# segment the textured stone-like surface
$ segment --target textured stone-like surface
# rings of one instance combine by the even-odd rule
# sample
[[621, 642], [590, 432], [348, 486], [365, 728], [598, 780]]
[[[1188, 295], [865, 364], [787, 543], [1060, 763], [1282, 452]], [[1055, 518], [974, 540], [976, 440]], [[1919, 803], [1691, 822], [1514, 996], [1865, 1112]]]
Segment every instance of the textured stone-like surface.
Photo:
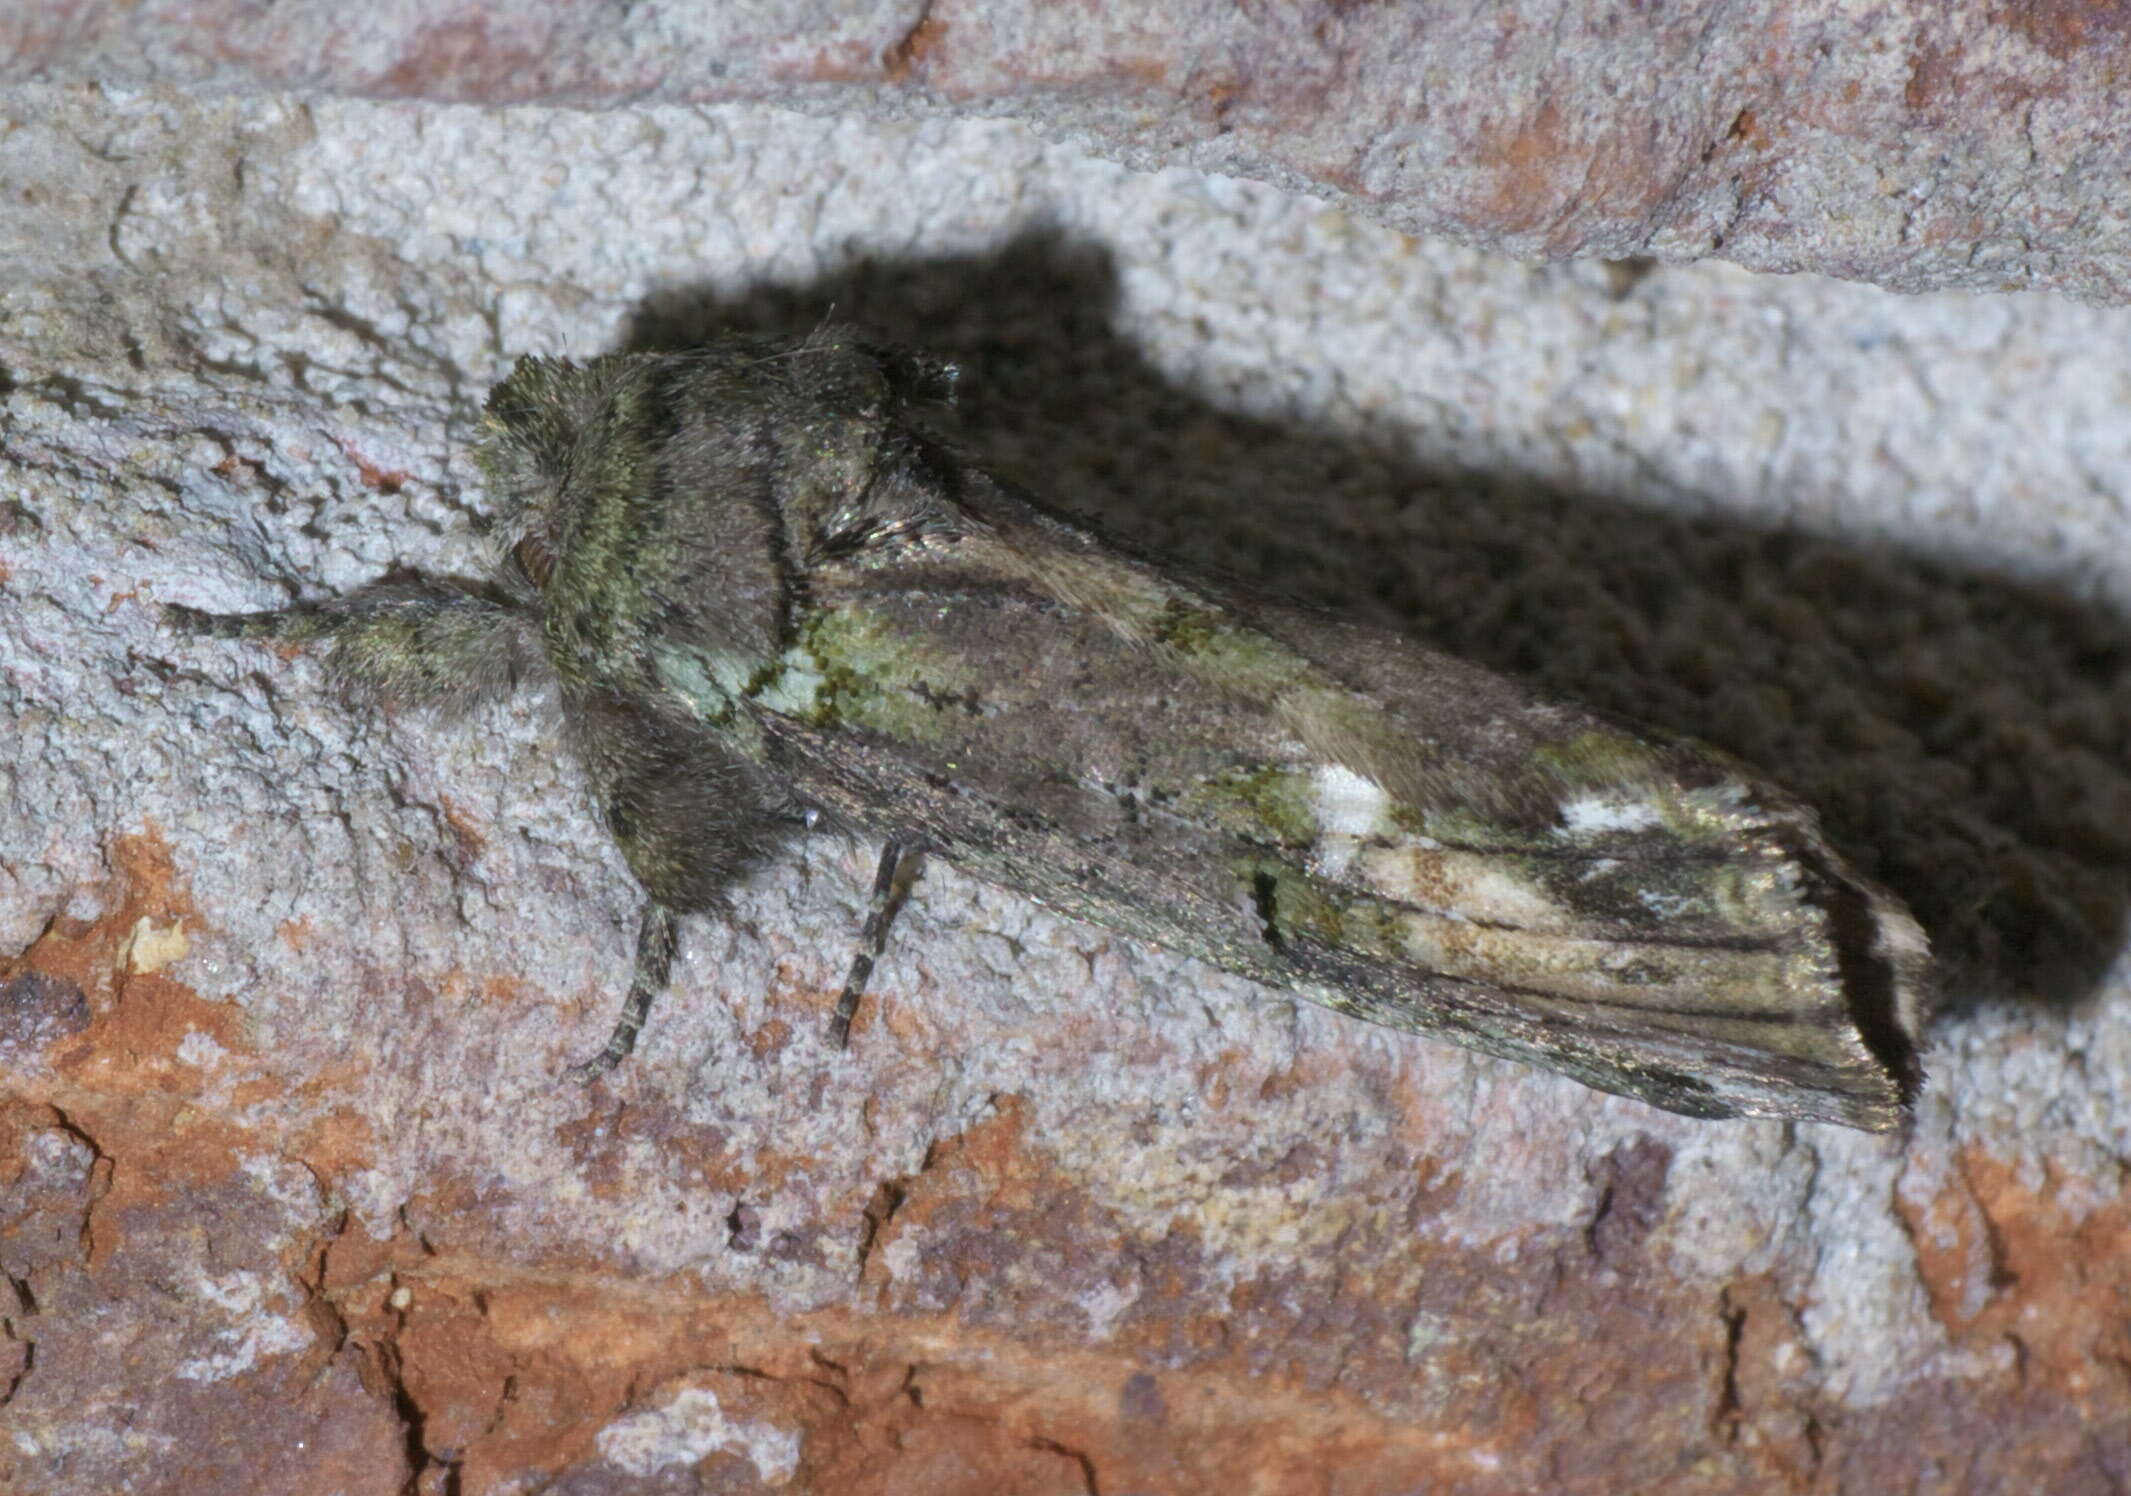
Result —
[[[828, 1491], [2110, 1491], [2131, 1478], [2126, 995], [2113, 975], [2126, 895], [2131, 324], [2043, 297], [1916, 299], [1729, 270], [1530, 269], [1393, 234], [1253, 184], [1127, 173], [1000, 123], [856, 124], [737, 109], [571, 112], [111, 95], [69, 86], [9, 96], [0, 157], [0, 911], [0, 1485], [11, 1490]], [[1684, 1121], [1542, 1075], [1347, 1023], [932, 869], [906, 914], [851, 1052], [829, 1051], [823, 1028], [862, 907], [871, 850], [819, 840], [738, 893], [733, 921], [691, 923], [677, 982], [628, 1070], [587, 1092], [555, 1078], [604, 1034], [627, 964], [635, 900], [533, 698], [451, 725], [344, 713], [307, 657], [162, 632], [156, 602], [249, 607], [411, 566], [473, 569], [466, 434], [481, 391], [517, 353], [665, 342], [718, 323], [803, 329], [834, 307], [964, 363], [963, 431], [984, 456], [1141, 540], [1412, 626], [1500, 667], [1728, 744], [1827, 808], [1835, 836], [1901, 887], [1953, 957], [1925, 1100], [1907, 1137]]]
[[819, 110], [1009, 116], [1143, 167], [1174, 163], [1307, 189], [1408, 231], [1453, 235], [1532, 257], [1721, 256], [1760, 270], [1817, 270], [1906, 290], [2055, 288], [2114, 304], [2131, 294], [2131, 124], [2121, 84], [2131, 60], [2131, 9], [2120, 0], [2022, 5], [1703, 0], [1661, 6], [1548, 0], [1470, 6], [1148, 0], [1065, 7], [1034, 0], [837, 0], [654, 7], [476, 0], [356, 8], [315, 0], [249, 5], [75, 0], [0, 14], [0, 71], [72, 77], [499, 103], [771, 102]]

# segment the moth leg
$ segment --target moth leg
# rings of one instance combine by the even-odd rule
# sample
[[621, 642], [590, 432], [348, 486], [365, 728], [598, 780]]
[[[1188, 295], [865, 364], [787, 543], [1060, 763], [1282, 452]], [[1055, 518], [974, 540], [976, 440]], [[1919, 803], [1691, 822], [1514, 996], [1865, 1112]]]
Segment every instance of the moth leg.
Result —
[[586, 777], [614, 842], [647, 896], [632, 980], [619, 1018], [601, 1054], [569, 1070], [573, 1079], [590, 1082], [629, 1055], [653, 1001], [668, 983], [674, 959], [678, 921], [684, 916], [725, 908], [728, 886], [793, 834], [785, 796], [719, 738], [687, 720], [655, 714], [598, 690], [573, 690], [565, 685], [566, 717]]
[[860, 941], [830, 1025], [830, 1042], [837, 1048], [847, 1048], [850, 1028], [872, 970], [884, 948], [890, 926], [922, 871], [923, 849], [921, 843], [891, 838], [883, 848]]
[[672, 908], [655, 900], [648, 902], [641, 917], [632, 982], [621, 1013], [600, 1053], [587, 1060], [571, 1065], [566, 1072], [570, 1079], [583, 1085], [608, 1072], [631, 1054], [655, 997], [667, 986], [677, 947], [679, 914]]
[[342, 686], [365, 698], [418, 707], [461, 707], [507, 692], [523, 675], [536, 654], [526, 617], [507, 603], [431, 579], [402, 579], [370, 585], [344, 597], [258, 613], [216, 614], [178, 605], [165, 606], [164, 617], [180, 630], [212, 637], [330, 645], [329, 668]]

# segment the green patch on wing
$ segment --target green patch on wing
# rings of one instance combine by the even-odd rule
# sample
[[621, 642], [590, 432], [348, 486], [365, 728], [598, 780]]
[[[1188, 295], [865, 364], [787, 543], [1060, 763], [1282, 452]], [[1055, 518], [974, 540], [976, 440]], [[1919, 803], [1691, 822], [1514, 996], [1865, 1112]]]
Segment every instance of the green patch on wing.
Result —
[[1386, 813], [1394, 829], [1421, 840], [1445, 845], [1503, 850], [1530, 844], [1533, 839], [1529, 830], [1508, 825], [1478, 809], [1454, 804], [1416, 805], [1393, 799]]
[[814, 612], [802, 623], [797, 641], [746, 694], [760, 707], [821, 727], [841, 727], [874, 732], [905, 741], [936, 744], [945, 741], [940, 701], [969, 699], [981, 683], [970, 663], [912, 640], [906, 625], [863, 607], [848, 605]]
[[1346, 701], [1346, 694], [1326, 684], [1322, 674], [1310, 661], [1263, 631], [1240, 623], [1225, 612], [1172, 595], [1144, 628], [1148, 641], [1171, 650], [1195, 674], [1239, 696], [1271, 701], [1292, 696], [1291, 710], [1303, 705], [1320, 712], [1334, 709]]
[[1394, 907], [1378, 899], [1342, 894], [1289, 863], [1267, 859], [1247, 859], [1235, 865], [1243, 884], [1254, 889], [1269, 939], [1283, 945], [1303, 938], [1337, 950], [1398, 962], [1407, 961], [1392, 922]]
[[1532, 763], [1565, 789], [1600, 791], [1665, 782], [1668, 770], [1664, 760], [1650, 745], [1622, 732], [1587, 731], [1566, 739], [1541, 743], [1532, 750]]
[[1246, 842], [1304, 848], [1312, 845], [1320, 833], [1307, 776], [1282, 767], [1239, 768], [1206, 778], [1180, 796], [1179, 806], [1186, 813], [1205, 817], [1221, 830]]

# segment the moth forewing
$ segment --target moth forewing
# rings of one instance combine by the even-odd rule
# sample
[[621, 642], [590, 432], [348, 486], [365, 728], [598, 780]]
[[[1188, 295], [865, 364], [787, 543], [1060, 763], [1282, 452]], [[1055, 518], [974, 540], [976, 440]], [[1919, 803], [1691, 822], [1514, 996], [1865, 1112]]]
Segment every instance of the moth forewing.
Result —
[[[1843, 870], [1803, 808], [1712, 751], [1646, 735], [1532, 695], [1398, 638], [1176, 584], [1181, 604], [1148, 593], [1145, 563], [1119, 554], [1096, 562], [1083, 538], [1057, 586], [1035, 565], [1002, 576], [983, 537], [957, 563], [954, 543], [814, 571], [796, 659], [757, 695], [766, 730], [799, 784], [862, 823], [885, 805], [953, 861], [1079, 916], [1121, 928], [1373, 1021], [1447, 1037], [1697, 1116], [1773, 1115], [1877, 1128], [1892, 1125], [1917, 1081], [1913, 1047], [1926, 956], [1922, 935], [1894, 901]], [[1006, 489], [968, 485], [974, 533], [1026, 532]], [[1191, 608], [1189, 637], [1133, 627], [1130, 610], [1173, 618]], [[839, 684], [792, 694], [791, 679]]]
[[834, 1020], [840, 1033], [917, 850], [1050, 904], [1376, 1022], [1447, 1038], [1695, 1116], [1758, 1115], [1890, 1127], [1915, 1090], [1927, 957], [1923, 936], [1896, 900], [1855, 875], [1822, 839], [1812, 813], [1712, 749], [1633, 730], [1401, 638], [1207, 583], [1117, 546], [970, 467], [924, 432], [915, 409], [943, 391], [942, 366], [830, 332], [791, 342], [729, 340], [692, 355], [527, 361], [491, 394], [485, 459], [505, 562], [496, 588], [477, 592], [430, 582], [236, 620], [172, 614], [212, 633], [331, 640], [340, 676], [374, 694], [427, 700], [507, 685], [494, 665], [540, 640], [592, 790], [648, 901], [625, 1015], [589, 1075], [624, 1057], [671, 960], [674, 915], [719, 907], [729, 881], [821, 811], [888, 844], [866, 941]]

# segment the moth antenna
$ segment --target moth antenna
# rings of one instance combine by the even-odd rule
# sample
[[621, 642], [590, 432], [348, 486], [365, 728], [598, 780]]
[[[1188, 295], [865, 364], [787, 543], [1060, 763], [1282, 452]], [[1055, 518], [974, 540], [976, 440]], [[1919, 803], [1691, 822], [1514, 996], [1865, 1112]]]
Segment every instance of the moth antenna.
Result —
[[610, 1070], [631, 1054], [654, 999], [666, 987], [677, 948], [678, 914], [673, 908], [654, 900], [645, 905], [640, 924], [633, 980], [620, 1015], [599, 1055], [568, 1067], [567, 1076], [581, 1084], [588, 1084]]
[[923, 848], [921, 843], [891, 839], [883, 847], [860, 940], [830, 1026], [830, 1042], [837, 1049], [848, 1048], [850, 1027], [876, 961], [884, 949], [890, 927], [923, 869]]

